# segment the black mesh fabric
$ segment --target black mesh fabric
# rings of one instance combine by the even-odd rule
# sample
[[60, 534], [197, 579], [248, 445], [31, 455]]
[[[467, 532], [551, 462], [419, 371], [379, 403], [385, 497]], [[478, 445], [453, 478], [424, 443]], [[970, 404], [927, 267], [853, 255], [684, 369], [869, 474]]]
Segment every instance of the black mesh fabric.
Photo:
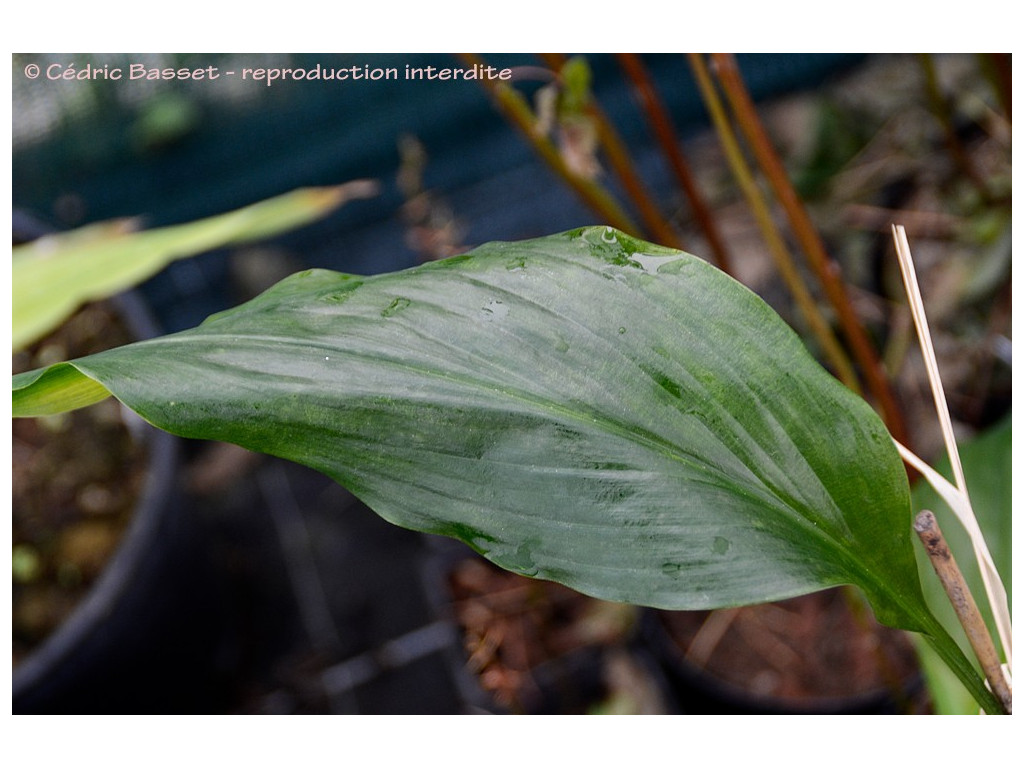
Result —
[[[315, 266], [367, 274], [412, 266], [420, 257], [408, 246], [400, 210], [404, 199], [396, 184], [401, 136], [416, 136], [429, 155], [423, 184], [444, 199], [462, 226], [466, 246], [492, 240], [532, 237], [599, 222], [536, 156], [521, 135], [503, 119], [478, 81], [405, 79], [406, 68], [464, 68], [458, 57], [435, 54], [15, 54], [13, 90], [13, 199], [15, 208], [61, 230], [113, 217], [142, 216], [148, 227], [183, 222], [229, 210], [299, 187], [335, 184], [359, 178], [374, 178], [383, 184], [378, 198], [352, 202], [327, 219], [281, 239], [297, 268]], [[172, 265], [143, 289], [168, 331], [188, 327], [244, 298], [232, 290], [227, 255], [215, 253]], [[624, 75], [612, 55], [587, 55], [596, 96], [631, 149], [644, 180], [659, 195], [677, 195]], [[749, 88], [758, 99], [817, 84], [825, 77], [858, 61], [858, 56], [830, 55], [748, 55], [739, 58]], [[643, 57], [682, 134], [704, 125], [704, 112], [684, 56], [653, 55]], [[355, 67], [361, 72], [395, 69], [398, 79], [297, 80], [257, 81], [240, 77], [243, 70], [290, 68], [312, 71]], [[215, 68], [220, 78], [190, 81], [130, 79], [132, 64], [146, 72], [166, 68]], [[534, 55], [484, 55], [495, 68], [540, 65]], [[88, 67], [101, 73], [99, 80], [64, 79]], [[42, 74], [32, 80], [23, 73], [34, 63]], [[121, 71], [121, 80], [102, 79], [102, 72]], [[516, 84], [529, 94], [539, 83]]]

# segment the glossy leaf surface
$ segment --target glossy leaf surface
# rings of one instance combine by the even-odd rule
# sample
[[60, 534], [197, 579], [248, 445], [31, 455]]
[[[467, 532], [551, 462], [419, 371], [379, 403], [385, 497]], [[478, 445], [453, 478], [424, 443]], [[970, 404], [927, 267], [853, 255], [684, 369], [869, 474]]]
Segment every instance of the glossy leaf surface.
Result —
[[[555, 580], [601, 598], [675, 609], [701, 609], [780, 599], [846, 582], [863, 587], [881, 621], [925, 632], [936, 627], [923, 602], [911, 543], [910, 500], [905, 471], [887, 432], [872, 410], [820, 368], [786, 324], [756, 295], [696, 257], [643, 243], [608, 228], [591, 228], [533, 241], [490, 244], [464, 256], [370, 279], [314, 270], [293, 276], [246, 305], [213, 317], [196, 329], [15, 378], [15, 414], [59, 410], [75, 378], [95, 380], [155, 425], [185, 436], [228, 441], [307, 464], [335, 478], [387, 519], [406, 527], [460, 538], [509, 570]], [[103, 392], [78, 387], [78, 403]]]

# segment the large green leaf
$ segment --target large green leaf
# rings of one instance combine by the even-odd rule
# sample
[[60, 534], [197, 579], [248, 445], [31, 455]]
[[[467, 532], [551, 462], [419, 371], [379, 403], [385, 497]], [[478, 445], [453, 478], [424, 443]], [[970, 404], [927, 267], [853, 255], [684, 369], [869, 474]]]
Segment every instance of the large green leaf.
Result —
[[295, 275], [244, 306], [212, 317], [197, 329], [15, 377], [15, 414], [61, 410], [65, 390], [80, 404], [110, 391], [155, 425], [185, 436], [223, 440], [307, 464], [337, 479], [387, 519], [405, 527], [458, 537], [507, 569], [559, 581], [598, 597], [675, 609], [711, 608], [784, 598], [847, 582], [861, 586], [885, 623], [935, 634], [938, 649], [988, 708], [994, 701], [924, 606], [911, 543], [911, 507], [906, 475], [889, 435], [872, 410], [820, 368], [786, 324], [755, 294], [696, 257], [650, 245], [601, 227], [531, 241], [486, 245], [467, 255], [369, 279], [315, 270]]

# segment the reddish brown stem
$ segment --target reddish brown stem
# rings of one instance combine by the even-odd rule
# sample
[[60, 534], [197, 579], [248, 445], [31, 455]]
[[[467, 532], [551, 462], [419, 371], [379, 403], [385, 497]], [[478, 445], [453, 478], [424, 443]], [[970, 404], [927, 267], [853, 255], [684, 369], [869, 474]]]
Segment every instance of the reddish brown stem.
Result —
[[930, 107], [933, 113], [943, 130], [948, 151], [962, 174], [971, 181], [984, 200], [990, 200], [991, 196], [986, 183], [977, 171], [957, 133], [952, 108], [949, 100], [940, 87], [934, 61], [930, 54], [919, 54], [918, 58], [925, 78], [925, 89]]
[[[636, 207], [645, 226], [650, 233], [660, 244], [682, 249], [682, 244], [677, 234], [663, 217], [636, 170], [627, 148], [607, 116], [596, 102], [590, 99], [586, 108], [588, 116], [593, 120], [609, 163], [620, 180], [630, 199]], [[540, 54], [546, 63], [554, 69], [559, 71], [567, 59], [561, 54]]]
[[1012, 58], [1010, 53], [993, 53], [991, 54], [982, 54], [991, 71], [995, 89], [1008, 122], [1012, 120]]
[[712, 54], [717, 76], [736, 116], [740, 126], [786, 215], [794, 232], [838, 317], [841, 328], [870, 390], [893, 437], [906, 445], [906, 427], [882, 365], [847, 294], [839, 266], [829, 255], [769, 138], [741, 76], [734, 57], [730, 54]]
[[821, 351], [837, 377], [853, 391], [859, 391], [859, 382], [851, 361], [836, 337], [831, 326], [820, 310], [792, 256], [759, 185], [749, 167], [724, 105], [716, 89], [703, 57], [699, 54], [692, 53], [687, 56], [697, 84], [721, 144], [726, 161], [747, 203], [779, 272], [811, 334], [821, 346]]
[[707, 240], [718, 266], [725, 272], [732, 274], [731, 261], [726, 247], [710, 209], [705, 201], [689, 165], [680, 148], [671, 118], [660, 98], [653, 82], [641, 60], [636, 54], [623, 53], [617, 55], [620, 64], [632, 83], [636, 97], [644, 111], [660, 145], [674, 173], [680, 188], [686, 196], [696, 219]]
[[[611, 195], [594, 182], [575, 173], [567, 166], [556, 148], [549, 140], [534, 130], [533, 114], [519, 93], [506, 84], [484, 78], [479, 81], [494, 98], [498, 107], [522, 134], [541, 157], [579, 197], [601, 217], [602, 222], [635, 236], [643, 234]], [[478, 55], [468, 54], [458, 54], [461, 59], [470, 65], [486, 65]]]

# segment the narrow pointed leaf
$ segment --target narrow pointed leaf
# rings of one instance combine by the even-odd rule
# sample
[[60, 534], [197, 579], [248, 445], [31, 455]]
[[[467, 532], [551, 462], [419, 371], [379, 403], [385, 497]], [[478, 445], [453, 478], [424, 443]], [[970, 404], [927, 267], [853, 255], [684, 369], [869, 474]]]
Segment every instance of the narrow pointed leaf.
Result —
[[[15, 378], [15, 413], [31, 414], [26, 402], [73, 371], [98, 382], [155, 425], [186, 436], [228, 441], [310, 465], [344, 484], [384, 517], [402, 526], [461, 538], [508, 570], [556, 580], [598, 597], [676, 609], [712, 608], [784, 598], [847, 582], [863, 587], [881, 621], [908, 629], [934, 631], [937, 626], [923, 603], [911, 541], [911, 508], [906, 476], [892, 440], [873, 411], [821, 369], [787, 325], [753, 293], [696, 257], [650, 245], [603, 227], [524, 242], [490, 244], [464, 256], [389, 275], [362, 278], [323, 271], [299, 273], [237, 309], [216, 315], [192, 331], [85, 358], [41, 375]], [[974, 671], [938, 638], [966, 677]], [[971, 691], [984, 698], [984, 688], [974, 679]]]
[[143, 231], [132, 231], [128, 222], [110, 222], [52, 236], [14, 248], [12, 266], [13, 305], [12, 309], [13, 347], [17, 350], [41, 338], [60, 324], [85, 302], [106, 298], [134, 286], [157, 273], [172, 261], [228, 245], [270, 237], [320, 218], [350, 198], [370, 195], [374, 188], [369, 182], [353, 182], [339, 187], [301, 189], [224, 214], [195, 222]]

